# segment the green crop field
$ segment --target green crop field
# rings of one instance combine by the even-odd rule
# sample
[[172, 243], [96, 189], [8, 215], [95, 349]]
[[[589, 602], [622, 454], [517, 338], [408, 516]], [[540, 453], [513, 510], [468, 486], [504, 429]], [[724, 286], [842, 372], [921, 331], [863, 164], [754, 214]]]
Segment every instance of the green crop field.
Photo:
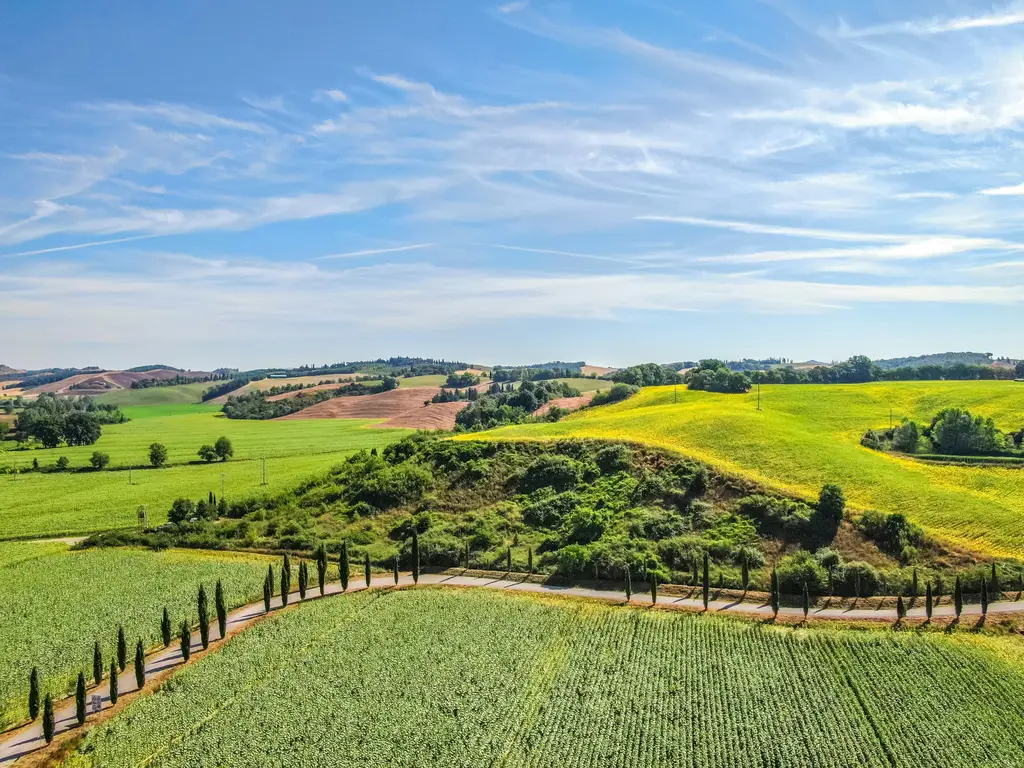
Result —
[[227, 600], [235, 607], [260, 595], [268, 559], [227, 553], [215, 554], [175, 550], [156, 552], [122, 549], [71, 551], [64, 545], [51, 542], [10, 542], [0, 544], [0, 618], [0, 725], [7, 725], [26, 716], [29, 673], [37, 665], [48, 689], [55, 694], [66, 694], [81, 669], [91, 678], [93, 643], [99, 639], [107, 665], [114, 658], [118, 625], [124, 625], [132, 652], [137, 639], [142, 638], [147, 646], [159, 641], [159, 627], [163, 606], [167, 606], [175, 625], [188, 615], [195, 622], [195, 600], [200, 583], [207, 586], [212, 607], [214, 584], [221, 578]]
[[1024, 383], [986, 382], [909, 382], [850, 385], [778, 385], [761, 387], [762, 411], [756, 411], [757, 395], [724, 395], [670, 387], [648, 388], [624, 403], [581, 412], [558, 423], [519, 425], [473, 437], [528, 438], [588, 437], [636, 441], [681, 452], [731, 474], [742, 476], [777, 490], [812, 499], [825, 482], [840, 483], [854, 508], [901, 512], [943, 542], [995, 557], [1024, 557], [1024, 469], [936, 465], [872, 451], [858, 444], [867, 428], [889, 426], [890, 407], [895, 424], [904, 416], [926, 423], [942, 408], [955, 405], [992, 418], [1002, 430], [1015, 430], [1024, 425]]
[[419, 387], [440, 387], [445, 384], [447, 380], [447, 376], [443, 375], [425, 375], [421, 376], [405, 377], [398, 379], [400, 388]]
[[220, 382], [199, 382], [175, 386], [153, 387], [141, 389], [128, 389], [104, 393], [95, 397], [97, 402], [125, 406], [150, 406], [199, 403], [202, 393]]
[[588, 392], [609, 389], [615, 384], [611, 381], [582, 377], [580, 378], [568, 378], [558, 379], [556, 380], [565, 383], [581, 392]]
[[155, 694], [130, 702], [123, 714], [91, 730], [64, 766], [180, 768], [299, 765], [422, 766], [752, 766], [849, 767], [1024, 765], [1024, 686], [1018, 640], [964, 634], [871, 632], [819, 627], [799, 630], [720, 618], [503, 593], [421, 590], [364, 593], [309, 603], [264, 621], [175, 676], [174, 682]]

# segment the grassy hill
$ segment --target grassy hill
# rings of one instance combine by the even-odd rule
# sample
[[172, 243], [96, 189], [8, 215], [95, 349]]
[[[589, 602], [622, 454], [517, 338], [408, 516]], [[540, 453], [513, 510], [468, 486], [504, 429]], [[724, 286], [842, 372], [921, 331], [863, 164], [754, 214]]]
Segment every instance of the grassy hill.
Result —
[[1024, 676], [1019, 665], [1021, 646], [1014, 639], [934, 632], [880, 633], [820, 627], [796, 630], [713, 617], [613, 606], [587, 601], [477, 591], [421, 590], [365, 592], [318, 601], [276, 614], [176, 675], [173, 684], [129, 703], [123, 714], [95, 727], [63, 765], [75, 768], [141, 765], [156, 756], [161, 767], [320, 765], [403, 766], [684, 766], [920, 767], [1021, 765], [1024, 748]]
[[124, 406], [149, 406], [186, 404], [199, 403], [203, 392], [218, 382], [199, 382], [185, 385], [161, 387], [153, 387], [142, 389], [127, 389], [108, 392], [95, 397], [97, 402]]
[[888, 426], [891, 408], [894, 422], [905, 416], [926, 422], [942, 407], [958, 406], [992, 418], [1001, 429], [1018, 429], [1024, 421], [1024, 384], [994, 381], [990, 382], [908, 382], [853, 385], [781, 385], [761, 387], [762, 411], [756, 411], [757, 395], [723, 395], [670, 387], [649, 388], [622, 404], [582, 412], [557, 423], [513, 426], [473, 437], [518, 438], [594, 437], [634, 441], [675, 450], [727, 472], [783, 492], [809, 498], [816, 496], [823, 483], [840, 483], [854, 508], [901, 512], [947, 544], [998, 557], [1024, 557], [1024, 473], [1019, 469], [932, 465], [871, 451], [858, 444], [867, 428]]

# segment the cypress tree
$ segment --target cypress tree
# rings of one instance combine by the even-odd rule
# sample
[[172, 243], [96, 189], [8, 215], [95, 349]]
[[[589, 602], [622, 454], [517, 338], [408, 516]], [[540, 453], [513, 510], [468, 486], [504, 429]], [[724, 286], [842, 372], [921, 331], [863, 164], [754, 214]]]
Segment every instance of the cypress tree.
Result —
[[366, 586], [367, 590], [371, 585], [371, 564], [370, 557], [368, 551], [364, 553], [364, 574]]
[[419, 561], [419, 548], [418, 533], [414, 526], [412, 536], [412, 544], [411, 548], [412, 560], [412, 572], [414, 583], [418, 584], [420, 572]]
[[706, 551], [703, 557], [702, 590], [703, 605], [705, 610], [707, 609], [709, 602], [710, 581], [709, 562], [709, 557]]
[[318, 582], [319, 590], [322, 597], [325, 593], [326, 576], [328, 565], [326, 549], [323, 544], [318, 548], [317, 555], [317, 562]]
[[274, 587], [275, 581], [273, 569], [272, 564], [268, 564], [267, 582], [270, 587], [270, 595], [272, 598]]
[[916, 566], [912, 572], [911, 597], [916, 598], [918, 597], [919, 591], [918, 572]]
[[650, 580], [651, 597], [652, 601], [652, 605], [656, 604], [657, 598], [657, 572], [651, 572], [649, 576]]
[[33, 667], [30, 674], [30, 684], [28, 702], [29, 712], [31, 721], [35, 721], [39, 715], [40, 701], [39, 678], [38, 669]]
[[989, 599], [988, 589], [986, 581], [983, 577], [981, 583], [980, 597], [981, 603], [981, 612], [982, 616], [986, 616], [987, 614]]
[[298, 585], [300, 600], [305, 600], [306, 594], [308, 570], [306, 563], [304, 560], [300, 562], [298, 572]]
[[933, 612], [933, 595], [931, 582], [926, 583], [926, 614], [928, 621], [931, 621]]
[[265, 610], [265, 613], [269, 613], [271, 608], [271, 591], [272, 591], [269, 573], [265, 578], [263, 588], [263, 594]]
[[119, 626], [118, 630], [117, 647], [117, 662], [119, 670], [123, 672], [126, 667], [127, 663], [127, 645], [126, 638], [123, 626]]
[[172, 626], [167, 607], [165, 606], [163, 610], [163, 613], [161, 621], [161, 632], [164, 648], [169, 647], [172, 639]]
[[511, 573], [512, 569], [512, 552], [511, 547], [507, 547], [506, 566], [507, 573]]
[[75, 700], [76, 704], [76, 718], [79, 726], [83, 725], [86, 720], [86, 683], [84, 673], [80, 671], [78, 677], [76, 688]]
[[143, 640], [139, 639], [136, 646], [134, 664], [134, 669], [137, 686], [140, 690], [144, 686], [146, 677], [145, 664], [145, 654], [142, 641]]
[[900, 621], [905, 617], [906, 613], [906, 608], [903, 599], [903, 595], [897, 595], [897, 616]]
[[770, 599], [773, 616], [777, 617], [780, 605], [780, 593], [777, 572], [773, 569], [771, 576], [770, 589]]
[[97, 685], [101, 682], [103, 675], [103, 663], [102, 654], [99, 642], [97, 640], [94, 645], [93, 670], [94, 683]]
[[959, 576], [956, 577], [954, 592], [954, 603], [955, 615], [958, 619], [961, 614], [963, 605], [961, 580]]
[[52, 742], [54, 735], [54, 715], [52, 698], [51, 694], [47, 694], [44, 701], [43, 714], [43, 732], [44, 738], [47, 744]]
[[[282, 574], [282, 598], [286, 597], [290, 590], [292, 576], [290, 558], [286, 552], [283, 557]], [[286, 601], [282, 604], [285, 605]]]
[[743, 591], [746, 592], [749, 584], [749, 571], [747, 553], [744, 551], [741, 564], [741, 580]]
[[991, 601], [997, 601], [1000, 592], [1000, 588], [996, 566], [995, 561], [991, 565], [990, 585], [991, 597]]
[[695, 558], [692, 563], [693, 570], [692, 575], [691, 581], [693, 586], [696, 586], [698, 583], [698, 566]]
[[208, 648], [209, 644], [209, 626], [208, 603], [205, 587], [201, 585], [199, 590], [197, 603], [198, 615], [198, 620], [201, 644], [204, 650]]
[[215, 606], [218, 622], [219, 637], [222, 639], [226, 636], [227, 630], [227, 608], [222, 583], [219, 579], [216, 584], [215, 593]]
[[528, 555], [527, 559], [528, 561], [527, 566], [528, 564], [528, 572], [531, 576], [534, 571], [533, 556], [533, 552], [532, 548], [528, 548]]
[[464, 568], [469, 571], [470, 565], [470, 543], [466, 540], [464, 550]]
[[805, 581], [803, 587], [802, 604], [803, 614], [805, 619], [807, 618], [809, 611], [810, 604], [810, 600], [808, 586]]
[[187, 621], [183, 621], [180, 628], [180, 637], [179, 644], [182, 658], [184, 662], [189, 662], [191, 651], [191, 631]]
[[116, 705], [118, 698], [118, 672], [115, 663], [111, 662], [109, 673], [109, 695], [111, 706]]
[[631, 598], [632, 593], [631, 574], [629, 565], [627, 564], [625, 567], [624, 573], [625, 585], [626, 601], [629, 602]]
[[350, 571], [347, 541], [343, 540], [339, 556], [339, 567], [340, 579], [343, 591], [347, 591], [349, 583], [349, 573]]
[[396, 554], [393, 561], [393, 576], [395, 585], [398, 585], [399, 581], [399, 564], [398, 555]]
[[287, 606], [288, 602], [290, 583], [289, 585], [288, 571], [282, 569], [281, 576], [281, 598], [282, 608]]

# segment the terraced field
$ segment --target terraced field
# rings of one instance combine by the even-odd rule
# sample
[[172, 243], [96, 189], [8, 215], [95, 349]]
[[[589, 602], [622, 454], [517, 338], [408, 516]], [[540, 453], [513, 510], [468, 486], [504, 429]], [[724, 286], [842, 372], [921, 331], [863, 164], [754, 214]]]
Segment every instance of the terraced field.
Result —
[[142, 638], [148, 646], [158, 641], [162, 609], [166, 604], [175, 623], [189, 615], [195, 620], [195, 600], [200, 583], [208, 585], [211, 602], [216, 579], [222, 579], [229, 604], [244, 604], [260, 593], [268, 561], [261, 557], [173, 550], [160, 553], [125, 549], [72, 551], [64, 544], [48, 542], [10, 542], [0, 544], [0, 578], [5, 586], [0, 592], [0, 727], [25, 717], [28, 677], [32, 666], [38, 666], [48, 690], [61, 695], [68, 691], [80, 669], [91, 671], [93, 644], [99, 639], [107, 664], [114, 658], [118, 625], [124, 625], [132, 650], [136, 639]]
[[476, 591], [418, 590], [362, 593], [307, 604], [255, 625], [218, 652], [181, 671], [161, 692], [131, 702], [121, 715], [93, 729], [63, 765], [83, 767], [326, 766], [703, 766], [900, 767], [1024, 765], [1024, 678], [1019, 667], [1021, 647], [1016, 639], [940, 633], [880, 633], [817, 627], [799, 630], [712, 617], [618, 607], [588, 602]]
[[926, 422], [943, 407], [956, 406], [993, 418], [1000, 429], [1017, 430], [1024, 423], [1024, 383], [1004, 382], [908, 382], [853, 385], [779, 385], [761, 387], [761, 411], [756, 410], [757, 395], [723, 395], [671, 387], [648, 388], [624, 403], [582, 412], [557, 423], [519, 425], [473, 437], [537, 439], [588, 437], [636, 441], [674, 450], [778, 490], [812, 499], [826, 481], [841, 484], [854, 508], [901, 512], [947, 543], [997, 557], [1024, 557], [1024, 470], [1008, 468], [938, 466], [867, 450], [858, 444], [867, 428], [888, 426], [891, 408], [894, 422], [905, 416]]

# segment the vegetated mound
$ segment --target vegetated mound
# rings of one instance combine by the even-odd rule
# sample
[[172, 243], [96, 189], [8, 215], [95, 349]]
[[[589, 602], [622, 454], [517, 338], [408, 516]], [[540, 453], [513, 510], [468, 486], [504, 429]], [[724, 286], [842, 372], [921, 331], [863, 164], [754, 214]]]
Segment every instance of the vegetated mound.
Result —
[[572, 411], [577, 410], [589, 404], [593, 398], [595, 393], [592, 391], [583, 394], [577, 397], [571, 397], [557, 398], [549, 401], [533, 412], [535, 416], [541, 416], [546, 414], [556, 407], [563, 410]]
[[[216, 653], [180, 671], [169, 686], [128, 703], [124, 713], [93, 728], [65, 764], [69, 768], [140, 765], [156, 753], [163, 768], [206, 768], [243, 764], [256, 768], [284, 765], [447, 766], [531, 765], [544, 766], [800, 766], [804, 768], [1019, 766], [1024, 748], [1024, 673], [1010, 661], [1020, 655], [1014, 639], [921, 633], [872, 632], [815, 626], [800, 632], [720, 617], [645, 610], [570, 599], [439, 588], [365, 592], [311, 602], [246, 630]], [[352, 717], [353, 712], [388, 713], [380, 717]]]
[[384, 423], [377, 426], [425, 429], [453, 429], [455, 425], [455, 415], [470, 403], [463, 401], [423, 405], [441, 391], [438, 387], [414, 387], [410, 388], [400, 388], [374, 395], [348, 396], [333, 398], [284, 417], [280, 420], [299, 419], [386, 419]]
[[198, 371], [181, 371], [174, 369], [153, 369], [144, 371], [111, 371], [100, 373], [79, 374], [31, 389], [28, 394], [39, 394], [45, 392], [66, 395], [97, 395], [114, 390], [130, 389], [135, 382], [149, 379], [168, 380], [180, 376], [193, 376], [197, 378], [213, 376], [212, 372]]
[[[891, 369], [911, 366], [916, 367], [929, 365], [950, 366], [957, 364], [976, 365], [994, 365], [992, 353], [960, 352], [947, 352], [914, 356], [875, 360], [875, 365], [883, 369]], [[1010, 363], [1007, 367], [1014, 367]]]

